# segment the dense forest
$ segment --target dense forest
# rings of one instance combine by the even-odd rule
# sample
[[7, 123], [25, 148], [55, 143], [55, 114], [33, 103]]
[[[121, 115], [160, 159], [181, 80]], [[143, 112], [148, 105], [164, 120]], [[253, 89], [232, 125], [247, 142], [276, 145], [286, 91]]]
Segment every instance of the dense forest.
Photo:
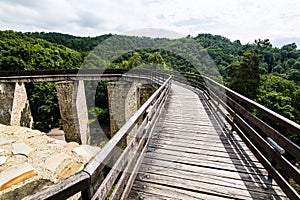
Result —
[[[0, 70], [10, 71], [15, 70], [27, 70], [48, 69], [57, 68], [55, 69], [74, 68], [79, 68], [83, 60], [82, 54], [76, 51], [59, 44], [52, 43], [47, 41], [29, 36], [25, 34], [12, 31], [0, 31]], [[34, 120], [34, 127], [38, 129], [46, 131], [54, 127], [60, 127], [60, 116], [57, 98], [54, 83], [50, 82], [37, 82], [35, 83], [30, 83], [26, 84], [26, 87]]]
[[[212, 76], [234, 90], [260, 103], [274, 111], [300, 124], [300, 52], [295, 43], [285, 45], [279, 48], [274, 46], [266, 39], [262, 40], [258, 39], [251, 44], [242, 44], [239, 40], [231, 41], [225, 37], [211, 34], [200, 34], [195, 37], [188, 36], [184, 38], [175, 40], [142, 38], [143, 43], [142, 48], [136, 51], [127, 51], [122, 55], [113, 58], [111, 63], [107, 63], [94, 52], [106, 52], [108, 57], [114, 53], [115, 36], [110, 34], [96, 37], [80, 37], [57, 33], [22, 33], [11, 31], [0, 31], [0, 70], [58, 69], [86, 67], [91, 68], [107, 64], [107, 67], [130, 68], [146, 65], [152, 65], [161, 69], [169, 70], [171, 68], [175, 70], [189, 72], [196, 72], [195, 65], [201, 69], [201, 73]], [[30, 97], [31, 107], [35, 116], [35, 127], [41, 129], [48, 129], [59, 126], [59, 114], [54, 85], [50, 83], [35, 83], [26, 85]], [[142, 40], [137, 37], [121, 36], [123, 40], [122, 46], [129, 50]], [[96, 49], [91, 53], [89, 53], [103, 41], [108, 41], [104, 49]], [[101, 117], [101, 113], [107, 113], [103, 105], [99, 105], [98, 116]], [[106, 90], [102, 82], [99, 86], [102, 92]], [[49, 119], [47, 113], [52, 113], [56, 115]], [[190, 62], [195, 60], [201, 61], [195, 64]], [[292, 139], [299, 143], [299, 137]], [[218, 73], [214, 71], [213, 65], [216, 66]], [[197, 44], [203, 46], [199, 51]], [[189, 54], [188, 58], [181, 55]]]

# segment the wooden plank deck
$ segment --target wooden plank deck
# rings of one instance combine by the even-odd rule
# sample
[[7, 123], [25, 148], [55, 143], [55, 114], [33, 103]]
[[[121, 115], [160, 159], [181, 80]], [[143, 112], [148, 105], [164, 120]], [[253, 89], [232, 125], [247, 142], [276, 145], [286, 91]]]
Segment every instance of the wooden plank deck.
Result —
[[265, 180], [266, 171], [251, 152], [237, 135], [229, 135], [225, 133], [216, 121], [205, 102], [196, 94], [191, 90], [173, 83], [170, 95], [166, 105], [165, 112], [161, 118], [155, 132], [136, 179], [134, 183], [128, 199], [287, 199], [286, 195], [284, 194], [274, 181], [271, 183]]

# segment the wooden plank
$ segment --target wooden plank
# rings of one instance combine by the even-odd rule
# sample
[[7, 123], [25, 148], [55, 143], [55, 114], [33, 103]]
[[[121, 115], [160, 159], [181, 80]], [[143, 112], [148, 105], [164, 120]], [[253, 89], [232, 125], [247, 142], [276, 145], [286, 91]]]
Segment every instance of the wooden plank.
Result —
[[227, 143], [220, 142], [216, 142], [210, 143], [206, 141], [186, 140], [177, 139], [172, 139], [157, 137], [157, 136], [152, 138], [151, 144], [155, 146], [156, 145], [160, 145], [165, 146], [169, 145], [182, 146], [188, 146], [192, 148], [205, 149], [211, 149], [211, 146], [218, 151], [219, 151], [225, 148], [228, 150], [243, 152], [251, 155], [252, 154], [253, 155], [249, 149], [247, 148], [243, 148], [243, 145], [234, 141], [230, 141]]
[[[285, 195], [277, 185], [271, 185], [271, 183], [266, 181], [261, 177], [256, 175], [244, 173], [237, 173], [219, 170], [208, 168], [201, 168], [202, 171], [196, 168], [197, 172], [196, 171], [173, 167], [171, 162], [169, 165], [164, 167], [152, 165], [144, 165], [140, 168], [140, 172], [143, 177], [147, 176], [147, 177], [151, 178], [151, 174], [163, 175], [176, 177], [179, 179], [189, 179], [207, 183], [214, 184], [223, 185], [224, 188], [228, 187], [244, 189], [245, 188], [250, 191], [252, 191], [271, 194], [275, 196], [281, 196], [285, 197]], [[189, 167], [187, 166], [180, 166], [183, 167]]]
[[251, 172], [247, 167], [240, 165], [235, 165], [228, 163], [219, 163], [212, 161], [207, 161], [203, 160], [203, 161], [191, 158], [185, 158], [181, 159], [178, 157], [170, 155], [156, 154], [158, 155], [154, 157], [153, 155], [149, 156], [146, 154], [144, 159], [144, 163], [147, 163], [152, 164], [150, 163], [159, 164], [161, 160], [162, 161], [167, 161], [177, 163], [185, 164], [194, 166], [198, 166], [211, 168], [223, 170], [227, 171], [231, 171], [239, 173], [241, 172], [243, 173], [260, 174], [264, 173], [264, 175], [267, 175], [265, 171], [266, 170], [260, 169], [263, 171], [259, 171], [261, 170], [257, 168], [251, 168]]
[[177, 152], [177, 155], [185, 155], [188, 157], [200, 158], [200, 160], [202, 156], [214, 156], [217, 158], [229, 158], [233, 160], [241, 160], [244, 162], [251, 162], [249, 161], [257, 162], [257, 161], [256, 157], [249, 152], [245, 152], [241, 153], [237, 151], [235, 151], [231, 149], [225, 150], [227, 149], [216, 149], [208, 147], [204, 148], [194, 149], [196, 148], [180, 147], [172, 145], [166, 146], [167, 145], [162, 146], [160, 145], [151, 145], [148, 151], [149, 153], [152, 152], [159, 152], [157, 153], [164, 152], [169, 152], [166, 154], [173, 154]]
[[161, 130], [161, 132], [166, 133], [176, 134], [180, 134], [185, 135], [185, 134], [192, 135], [200, 137], [204, 137], [205, 136], [213, 138], [213, 137], [217, 138], [221, 136], [222, 138], [223, 136], [225, 140], [228, 137], [224, 137], [223, 132], [217, 132], [214, 128], [204, 129], [200, 128], [202, 127], [180, 127], [182, 126], [174, 127], [165, 127], [168, 126], [164, 124], [164, 126]]
[[223, 140], [219, 140], [221, 139], [216, 137], [210, 138], [210, 136], [205, 136], [203, 137], [195, 135], [191, 135], [184, 133], [186, 132], [181, 131], [180, 133], [168, 132], [167, 131], [163, 134], [153, 136], [155, 137], [153, 138], [170, 139], [179, 139], [186, 140], [191, 142], [195, 140], [195, 141], [199, 141], [219, 143], [230, 143], [227, 141], [228, 139]]
[[[190, 137], [183, 137], [180, 135], [165, 134], [163, 135], [156, 135], [153, 137], [153, 141], [156, 142], [161, 143], [166, 142], [164, 143], [173, 142], [181, 143], [185, 144], [188, 143], [198, 145], [196, 144], [202, 145], [198, 147], [207, 146], [213, 144], [215, 144], [222, 147], [226, 147], [237, 148], [241, 149], [248, 150], [248, 148], [241, 148], [245, 146], [239, 143], [239, 141], [230, 140], [229, 138], [225, 140], [215, 139], [210, 138], [209, 136], [207, 137], [203, 137], [199, 139], [196, 138], [191, 135]], [[204, 145], [207, 143], [209, 145]]]
[[57, 183], [58, 184], [48, 186], [42, 190], [30, 196], [27, 196], [23, 199], [28, 200], [43, 200], [47, 199], [48, 200], [65, 199], [87, 188], [89, 184], [90, 176], [86, 173], [82, 171], [81, 171], [77, 173]]
[[[166, 106], [166, 112], [160, 120], [160, 126], [153, 135], [150, 145], [139, 171], [139, 175], [134, 184], [132, 192], [147, 199], [186, 199], [214, 199], [218, 198], [255, 199], [285, 198], [285, 195], [277, 185], [274, 186], [262, 179], [267, 173], [249, 149], [241, 142], [241, 138], [235, 135], [226, 135], [214, 119], [214, 117], [207, 106], [202, 104], [196, 94], [188, 89], [173, 85], [171, 90], [170, 97], [167, 101]], [[205, 197], [197, 196], [194, 194], [209, 195]], [[262, 188], [270, 188], [267, 190]]]
[[148, 200], [154, 200], [152, 199], [159, 200], [180, 200], [180, 198], [175, 197], [171, 197], [167, 196], [164, 194], [158, 194], [151, 192], [150, 193], [146, 191], [142, 191], [136, 190], [135, 186], [133, 186], [132, 190], [131, 190], [129, 195], [127, 199], [130, 200], [141, 200], [139, 199]]
[[210, 200], [208, 199], [217, 200], [223, 200], [230, 199], [225, 197], [213, 196], [208, 194], [197, 192], [192, 192], [194, 191], [180, 189], [178, 188], [170, 187], [163, 185], [155, 184], [147, 182], [136, 181], [135, 186], [134, 184], [133, 188], [132, 197], [131, 195], [129, 199], [136, 199], [136, 197], [144, 199], [161, 199], [163, 200], [168, 199], [172, 200], [181, 199], [188, 200], [201, 199], [205, 199]]
[[[206, 140], [207, 141], [212, 141], [228, 143], [229, 138], [217, 133], [216, 133], [213, 135], [206, 132], [196, 131], [195, 132], [189, 131], [185, 131], [185, 129], [177, 130], [167, 130], [164, 128], [163, 128], [159, 131], [162, 132], [163, 132], [163, 134], [159, 133], [156, 133], [156, 135], [162, 138], [166, 137], [167, 138], [176, 138], [189, 139], [193, 138], [195, 140], [202, 141]], [[236, 140], [234, 141], [242, 141], [240, 140], [234, 139]]]
[[218, 177], [221, 177], [229, 179], [241, 179], [242, 176], [244, 181], [245, 181], [257, 183], [263, 183], [267, 185], [268, 185], [272, 184], [264, 180], [262, 174], [255, 174], [255, 176], [251, 176], [251, 174], [247, 172], [242, 172], [236, 173], [236, 171], [232, 171], [224, 170], [217, 168], [211, 168], [203, 166], [195, 166], [182, 163], [177, 163], [168, 161], [164, 161], [162, 160], [158, 163], [144, 163], [141, 165], [140, 172], [150, 171], [155, 170], [165, 170], [172, 169], [182, 171], [193, 172], [193, 173], [210, 175]]
[[193, 158], [198, 159], [203, 159], [203, 157], [212, 156], [216, 158], [217, 159], [216, 161], [223, 158], [228, 158], [227, 160], [244, 162], [250, 159], [256, 160], [254, 156], [250, 154], [249, 156], [246, 152], [242, 153], [229, 149], [218, 150], [214, 149], [214, 146], [205, 148], [197, 148], [199, 149], [189, 147], [170, 145], [166, 146], [154, 145], [149, 147], [153, 147], [148, 151], [150, 152], [163, 153], [170, 154], [174, 154], [174, 152], [177, 152], [177, 155], [184, 155], [184, 156]]
[[253, 155], [249, 149], [247, 149], [241, 148], [239, 144], [231, 143], [212, 142], [191, 140], [184, 140], [176, 138], [177, 139], [170, 139], [162, 138], [154, 137], [156, 138], [152, 138], [152, 140], [151, 145], [156, 147], [159, 148], [168, 148], [168, 147], [172, 149], [172, 146], [188, 147], [192, 149], [205, 149], [209, 150], [213, 149], [218, 152], [218, 151], [230, 153], [234, 152], [235, 153], [245, 154], [249, 155]]
[[[218, 196], [222, 196], [230, 198], [247, 199], [251, 198], [251, 197], [248, 191], [244, 189], [244, 190], [232, 188], [224, 188], [218, 185], [214, 185], [203, 182], [199, 182], [194, 180], [190, 180], [181, 178], [181, 179], [175, 177], [169, 176], [165, 176], [154, 174], [150, 174], [150, 178], [145, 182], [148, 182], [161, 185], [167, 185], [170, 187], [179, 188], [187, 190], [192, 190], [196, 192], [204, 192], [213, 194]], [[146, 180], [140, 180], [137, 176], [137, 180], [144, 181]]]
[[203, 160], [211, 161], [215, 162], [232, 164], [236, 165], [240, 165], [248, 167], [253, 167], [261, 169], [265, 169], [264, 168], [259, 162], [254, 162], [244, 157], [230, 157], [225, 154], [224, 155], [216, 154], [214, 156], [214, 152], [211, 151], [201, 152], [201, 154], [191, 154], [187, 152], [180, 152], [172, 150], [166, 149], [155, 149], [155, 151], [149, 152], [147, 154], [148, 158], [149, 157], [153, 156], [153, 158], [158, 157], [162, 154], [167, 156], [170, 155], [185, 158], [191, 158], [199, 161], [200, 162]]

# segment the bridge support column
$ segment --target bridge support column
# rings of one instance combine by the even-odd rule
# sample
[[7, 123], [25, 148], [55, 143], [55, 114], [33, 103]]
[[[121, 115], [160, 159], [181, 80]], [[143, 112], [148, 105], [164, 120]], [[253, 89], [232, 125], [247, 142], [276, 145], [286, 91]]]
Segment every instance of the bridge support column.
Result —
[[32, 128], [33, 123], [33, 119], [31, 113], [26, 91], [24, 83], [0, 83], [0, 123], [7, 125], [18, 126], [22, 126]]
[[109, 105], [110, 127], [110, 131], [111, 137], [115, 135], [115, 134], [130, 118], [137, 110], [138, 108], [137, 84], [133, 82], [121, 81], [117, 81], [119, 82], [109, 82], [107, 86], [108, 88], [108, 99]]
[[157, 88], [152, 84], [143, 84], [139, 86], [138, 87], [138, 93], [139, 97], [138, 102], [138, 108], [142, 106], [151, 96], [156, 90]]
[[65, 135], [65, 138], [67, 142], [73, 141], [82, 144], [90, 144], [90, 133], [88, 121], [88, 113], [87, 109], [85, 91], [84, 86], [84, 82], [81, 80], [78, 81], [66, 81], [58, 82], [55, 84], [57, 92], [58, 99], [60, 111], [61, 116]]
[[[109, 105], [110, 127], [110, 131], [112, 138], [115, 134], [130, 118], [147, 100], [155, 91], [157, 89], [150, 84], [144, 84], [132, 82], [122, 81], [117, 82], [112, 82], [108, 83], [108, 99]], [[127, 137], [127, 141], [131, 141], [130, 140], [136, 129], [135, 127], [132, 132]], [[142, 123], [139, 120], [138, 124]]]

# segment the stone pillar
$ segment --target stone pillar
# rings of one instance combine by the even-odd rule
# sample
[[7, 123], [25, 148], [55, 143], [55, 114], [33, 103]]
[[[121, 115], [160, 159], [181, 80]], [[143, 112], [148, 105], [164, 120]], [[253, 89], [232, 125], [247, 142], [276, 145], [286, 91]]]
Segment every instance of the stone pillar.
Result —
[[0, 123], [7, 125], [18, 126], [23, 126], [27, 127], [32, 128], [33, 123], [33, 119], [31, 113], [28, 99], [24, 83], [0, 83]]
[[137, 110], [138, 108], [137, 84], [133, 82], [121, 81], [117, 81], [119, 82], [109, 82], [107, 86], [108, 88], [108, 99], [109, 105], [110, 127], [110, 131], [111, 137], [115, 135], [115, 134], [130, 118]]
[[[157, 89], [157, 87], [155, 85], [151, 84], [140, 84], [137, 89], [138, 99], [138, 108], [140, 108], [151, 96]], [[140, 125], [144, 119], [144, 118], [145, 117], [147, 113], [144, 114], [145, 116], [141, 118], [140, 119], [138, 122], [138, 125]]]
[[58, 99], [61, 117], [62, 119], [63, 127], [66, 141], [68, 142], [72, 141], [76, 142], [80, 144], [90, 144], [90, 135], [88, 119], [88, 113], [87, 109], [85, 91], [84, 86], [84, 82], [81, 80], [77, 81], [66, 81], [58, 82], [55, 84], [57, 92]]
[[157, 87], [155, 85], [151, 84], [142, 84], [144, 85], [139, 85], [138, 88], [138, 97], [139, 95], [138, 104], [138, 108], [142, 106], [151, 96], [157, 89]]

